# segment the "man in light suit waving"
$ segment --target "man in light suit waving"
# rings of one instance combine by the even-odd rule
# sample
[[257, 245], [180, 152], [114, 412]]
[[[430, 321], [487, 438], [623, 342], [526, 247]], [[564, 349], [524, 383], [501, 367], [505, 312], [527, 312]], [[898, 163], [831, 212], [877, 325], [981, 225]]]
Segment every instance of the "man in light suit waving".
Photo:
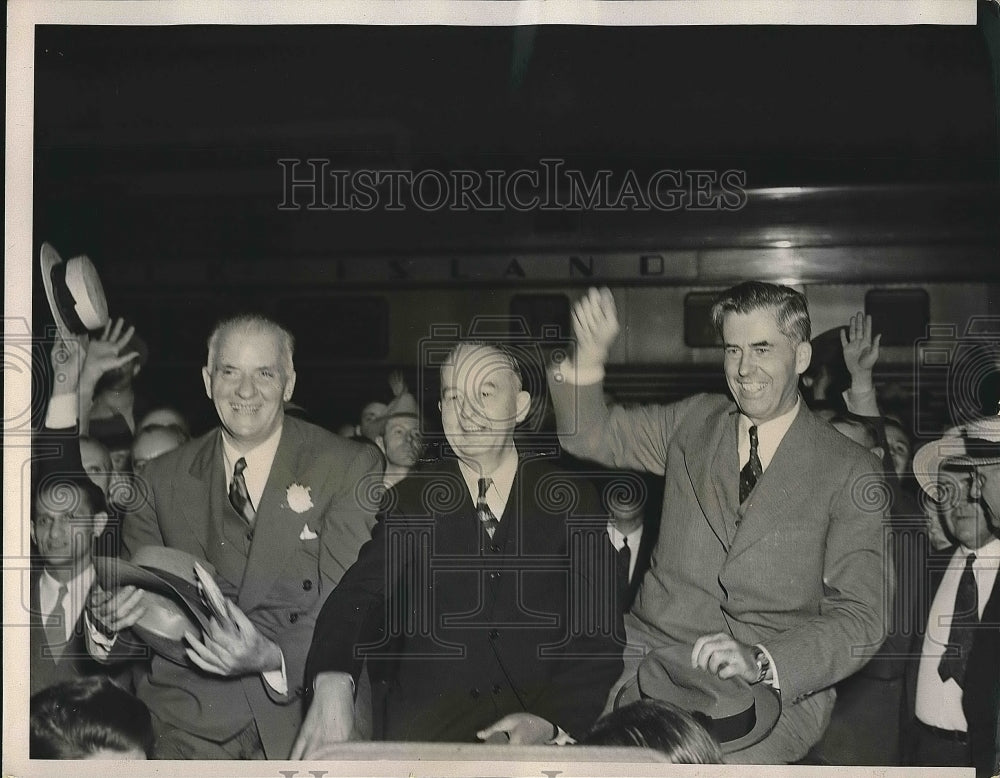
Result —
[[[156, 734], [155, 754], [158, 758], [287, 759], [302, 716], [304, 664], [317, 615], [326, 597], [352, 563], [372, 530], [375, 504], [365, 505], [366, 488], [381, 483], [381, 463], [374, 447], [348, 441], [283, 413], [295, 385], [292, 335], [272, 321], [252, 314], [223, 321], [210, 337], [203, 383], [220, 419], [221, 427], [152, 461], [144, 472], [140, 505], [125, 518], [123, 545], [129, 558], [144, 546], [168, 546], [211, 563], [228, 612], [201, 635], [186, 635], [188, 664], [183, 666], [156, 654], [137, 680], [137, 695], [150, 707]], [[146, 611], [142, 591], [127, 586], [93, 595], [88, 612], [98, 629], [91, 630], [93, 652], [113, 657], [122, 642], [118, 632], [136, 624]]]
[[[614, 300], [609, 290], [592, 290], [574, 306], [577, 355], [549, 373], [561, 443], [572, 454], [612, 467], [647, 471], [666, 476], [662, 527], [651, 565], [625, 624], [630, 642], [651, 649], [677, 643], [693, 644], [692, 663], [724, 678], [738, 676], [750, 683], [769, 683], [780, 691], [783, 711], [770, 736], [730, 758], [743, 763], [783, 763], [801, 759], [823, 734], [835, 696], [830, 686], [859, 669], [883, 642], [883, 613], [892, 585], [884, 550], [884, 504], [864, 502], [880, 482], [881, 467], [873, 456], [810, 412], [798, 394], [798, 377], [810, 363], [810, 323], [804, 296], [790, 288], [750, 281], [726, 291], [711, 311], [725, 348], [724, 370], [732, 397], [700, 394], [671, 405], [608, 409], [601, 400], [604, 366], [619, 329]], [[619, 686], [634, 677], [637, 661], [628, 661]]]

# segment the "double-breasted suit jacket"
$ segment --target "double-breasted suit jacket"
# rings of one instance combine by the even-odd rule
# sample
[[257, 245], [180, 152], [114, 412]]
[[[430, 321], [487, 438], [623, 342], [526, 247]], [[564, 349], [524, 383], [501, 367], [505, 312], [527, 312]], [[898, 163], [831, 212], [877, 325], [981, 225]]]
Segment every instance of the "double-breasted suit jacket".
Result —
[[251, 529], [233, 508], [228, 498], [220, 430], [215, 430], [151, 462], [145, 471], [139, 508], [126, 517], [123, 538], [126, 556], [146, 545], [156, 544], [181, 549], [213, 564], [222, 593], [235, 602], [264, 635], [277, 643], [283, 652], [289, 693], [281, 697], [258, 674], [226, 679], [154, 655], [145, 672], [139, 674], [135, 690], [156, 716], [183, 730], [221, 743], [255, 721], [268, 759], [287, 759], [302, 717], [303, 668], [315, 621], [324, 601], [357, 557], [360, 547], [369, 539], [378, 497], [370, 497], [381, 480], [381, 465], [373, 448], [342, 439], [314, 425], [286, 416], [272, 467]]
[[[823, 690], [859, 669], [883, 640], [884, 608], [892, 593], [891, 561], [886, 557], [885, 491], [881, 465], [875, 458], [809, 411], [800, 399], [799, 411], [749, 498], [739, 504], [738, 408], [729, 397], [699, 394], [671, 405], [607, 409], [598, 384], [576, 386], [554, 379], [549, 381], [560, 430], [577, 429], [577, 433], [560, 437], [568, 452], [616, 468], [638, 469], [665, 475], [662, 522], [652, 561], [625, 625], [647, 634], [652, 644], [691, 643], [706, 633], [725, 632], [746, 645], [763, 644], [773, 657], [786, 716], [798, 701]], [[833, 692], [826, 692], [825, 708], [832, 705]]]
[[[525, 710], [547, 719], [572, 733], [581, 734], [597, 719], [607, 694], [621, 670], [621, 615], [614, 606], [614, 568], [606, 532], [606, 518], [591, 484], [547, 459], [521, 459], [497, 532], [490, 540], [477, 517], [475, 503], [454, 459], [414, 471], [389, 492], [388, 506], [359, 558], [327, 602], [319, 619], [309, 659], [308, 677], [330, 670], [359, 674], [364, 645], [381, 653], [388, 644], [399, 652], [376, 730], [386, 739], [472, 742], [476, 732], [509, 713]], [[373, 625], [370, 614], [381, 615], [387, 597], [402, 604], [399, 619]]]

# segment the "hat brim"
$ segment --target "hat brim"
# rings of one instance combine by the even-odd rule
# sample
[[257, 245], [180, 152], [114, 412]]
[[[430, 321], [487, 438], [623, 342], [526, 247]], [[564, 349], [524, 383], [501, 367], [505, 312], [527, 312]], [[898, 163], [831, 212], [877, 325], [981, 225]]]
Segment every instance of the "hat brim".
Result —
[[[754, 698], [755, 725], [747, 734], [739, 738], [726, 741], [718, 741], [723, 754], [731, 754], [745, 749], [763, 740], [774, 728], [780, 716], [781, 704], [779, 695], [769, 686], [763, 683], [749, 685]], [[614, 709], [645, 699], [651, 699], [640, 692], [637, 675], [620, 688], [615, 700]], [[672, 702], [670, 699], [663, 702]]]
[[186, 631], [198, 633], [207, 628], [211, 621], [211, 613], [203, 601], [196, 585], [188, 582], [166, 571], [136, 565], [120, 559], [108, 557], [96, 557], [94, 561], [97, 578], [103, 588], [110, 589], [128, 585], [159, 595], [164, 601], [148, 603], [151, 607], [145, 616], [133, 627], [133, 631], [157, 653], [174, 662], [184, 665], [188, 664], [183, 636]]
[[42, 280], [49, 308], [58, 330], [64, 338], [71, 338], [75, 335], [63, 317], [56, 299], [52, 281], [52, 269], [63, 261], [54, 247], [47, 243], [42, 243], [40, 258]]

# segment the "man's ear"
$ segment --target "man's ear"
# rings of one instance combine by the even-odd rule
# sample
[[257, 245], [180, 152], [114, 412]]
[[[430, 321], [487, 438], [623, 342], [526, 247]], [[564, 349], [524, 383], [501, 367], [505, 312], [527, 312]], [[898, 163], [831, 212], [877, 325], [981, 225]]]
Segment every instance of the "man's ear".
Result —
[[95, 538], [103, 533], [107, 525], [109, 517], [107, 512], [101, 511], [93, 515], [92, 533]]
[[795, 350], [795, 367], [797, 375], [802, 375], [808, 368], [811, 360], [812, 352], [811, 342], [803, 341], [796, 345]]
[[386, 452], [386, 450], [384, 442], [384, 438], [383, 434], [376, 437], [375, 442], [378, 447], [384, 455]]
[[531, 406], [531, 395], [526, 391], [522, 390], [518, 392], [516, 400], [516, 422], [521, 423], [526, 418]]
[[885, 452], [884, 448], [881, 446], [875, 446], [870, 449], [871, 453], [877, 457], [880, 461], [884, 458]]
[[202, 375], [206, 393], [209, 399], [212, 399], [211, 374], [208, 366], [202, 367]]
[[297, 377], [295, 371], [293, 370], [286, 379], [283, 397], [284, 401], [286, 402], [290, 401], [293, 393]]

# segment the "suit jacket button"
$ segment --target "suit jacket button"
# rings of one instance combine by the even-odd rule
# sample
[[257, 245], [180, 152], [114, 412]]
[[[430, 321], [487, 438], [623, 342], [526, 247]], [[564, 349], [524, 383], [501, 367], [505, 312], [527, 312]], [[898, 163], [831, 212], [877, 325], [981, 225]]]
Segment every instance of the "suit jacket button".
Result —
[[253, 530], [249, 530], [246, 534], [246, 538], [248, 541], [252, 541], [254, 535]]
[[502, 687], [498, 684], [494, 684], [492, 688], [492, 691], [494, 695], [500, 695], [503, 691]]
[[303, 686], [298, 686], [295, 690], [295, 695], [300, 697], [305, 695], [305, 687]]
[[480, 695], [480, 692], [478, 688], [474, 688], [469, 691], [470, 695], [473, 699], [477, 699]]
[[302, 589], [309, 592], [312, 588], [312, 581], [308, 579], [304, 579], [302, 583]]
[[297, 622], [299, 615], [298, 613], [292, 613], [290, 614], [289, 615], [289, 622], [293, 624]]
[[489, 638], [492, 640], [496, 640], [499, 638], [499, 634], [498, 630], [494, 629], [492, 629], [489, 633]]

